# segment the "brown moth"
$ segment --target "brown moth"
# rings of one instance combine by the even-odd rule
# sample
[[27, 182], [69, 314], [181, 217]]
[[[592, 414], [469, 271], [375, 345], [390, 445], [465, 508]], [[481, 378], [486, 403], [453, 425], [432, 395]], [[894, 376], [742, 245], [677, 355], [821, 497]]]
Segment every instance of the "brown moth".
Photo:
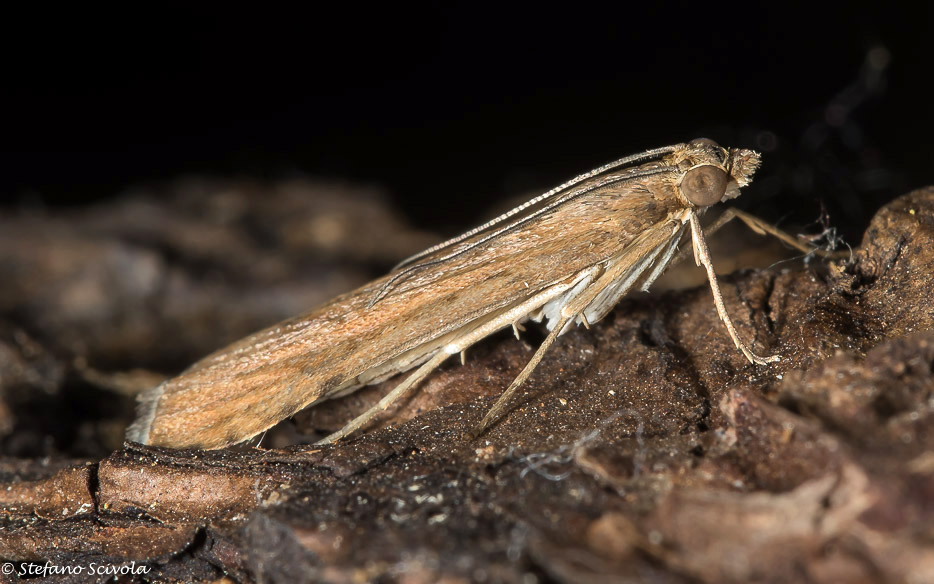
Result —
[[[310, 405], [345, 394], [418, 366], [417, 370], [368, 411], [322, 442], [334, 441], [365, 425], [373, 416], [413, 388], [444, 360], [495, 332], [528, 320], [545, 321], [549, 334], [530, 361], [481, 422], [476, 432], [481, 432], [502, 415], [511, 396], [529, 376], [549, 346], [575, 322], [587, 326], [602, 319], [622, 297], [635, 287], [647, 289], [670, 263], [684, 234], [690, 232], [696, 263], [705, 266], [718, 313], [737, 348], [753, 363], [764, 364], [778, 357], [758, 357], [738, 336], [723, 304], [698, 217], [713, 204], [737, 197], [760, 164], [759, 155], [751, 150], [721, 147], [707, 138], [652, 150], [617, 160], [579, 176], [477, 228], [405, 260], [389, 274], [306, 313], [266, 329], [205, 357], [177, 376], [142, 394], [137, 419], [126, 432], [129, 441], [175, 448], [218, 448], [244, 441]], [[736, 211], [736, 215], [761, 232], [764, 227]]]

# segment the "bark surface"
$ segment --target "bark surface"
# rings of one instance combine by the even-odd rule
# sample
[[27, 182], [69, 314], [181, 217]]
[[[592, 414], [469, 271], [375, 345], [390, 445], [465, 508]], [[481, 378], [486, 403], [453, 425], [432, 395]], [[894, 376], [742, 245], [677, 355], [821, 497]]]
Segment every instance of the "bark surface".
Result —
[[[261, 445], [217, 451], [172, 451], [120, 443], [137, 392], [213, 349], [351, 288], [405, 255], [430, 244], [431, 236], [408, 229], [373, 193], [332, 185], [289, 183], [274, 188], [199, 182], [177, 186], [162, 197], [144, 196], [57, 216], [0, 218], [0, 515], [0, 561], [73, 565], [145, 565], [149, 574], [123, 577], [120, 581], [385, 582], [934, 582], [934, 187], [909, 193], [879, 210], [850, 261], [794, 263], [724, 275], [720, 287], [740, 335], [764, 353], [779, 352], [783, 360], [769, 366], [751, 366], [734, 347], [718, 319], [707, 285], [624, 300], [602, 323], [562, 335], [505, 418], [479, 439], [470, 439], [470, 430], [533, 353], [542, 332], [531, 326], [520, 342], [508, 334], [494, 336], [468, 352], [466, 366], [453, 359], [427, 380], [415, 398], [387, 413], [365, 434], [325, 448], [296, 442], [335, 429], [388, 391], [395, 379], [306, 412], [271, 432]], [[53, 581], [106, 581], [85, 571]]]

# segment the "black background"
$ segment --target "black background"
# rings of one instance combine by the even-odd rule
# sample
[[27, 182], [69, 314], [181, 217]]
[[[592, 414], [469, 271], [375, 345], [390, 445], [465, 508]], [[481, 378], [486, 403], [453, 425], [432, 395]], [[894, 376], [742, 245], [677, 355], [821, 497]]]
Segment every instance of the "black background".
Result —
[[766, 163], [742, 205], [775, 221], [797, 213], [801, 222], [816, 219], [824, 204], [834, 221], [856, 239], [873, 211], [888, 199], [932, 181], [932, 16], [925, 3], [899, 5], [770, 3], [768, 8], [730, 3], [601, 5], [570, 2], [555, 6], [462, 4], [304, 7], [302, 12], [163, 14], [142, 11], [6, 16], [1, 36], [3, 71], [0, 191], [7, 206], [69, 206], [119, 196], [130, 185], [196, 173], [273, 178], [302, 174], [353, 179], [385, 186], [413, 222], [449, 233], [478, 221], [503, 198], [546, 188], [608, 160], [644, 149], [702, 136], [763, 151]]

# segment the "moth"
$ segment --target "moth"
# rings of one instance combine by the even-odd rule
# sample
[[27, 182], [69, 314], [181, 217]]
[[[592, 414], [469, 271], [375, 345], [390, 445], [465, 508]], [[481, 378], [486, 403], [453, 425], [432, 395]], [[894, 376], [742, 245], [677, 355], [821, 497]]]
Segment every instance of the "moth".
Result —
[[[507, 388], [476, 429], [479, 434], [503, 415], [511, 397], [529, 376], [557, 337], [576, 324], [587, 326], [602, 319], [622, 297], [635, 288], [647, 289], [674, 259], [681, 239], [691, 239], [696, 263], [705, 267], [718, 314], [736, 347], [754, 364], [774, 362], [778, 356], [760, 357], [739, 337], [724, 305], [699, 219], [709, 206], [738, 197], [760, 164], [760, 156], [752, 150], [724, 147], [702, 138], [625, 157], [587, 172], [478, 227], [406, 259], [389, 274], [310, 311], [263, 330], [210, 355], [140, 396], [137, 418], [126, 433], [129, 441], [174, 448], [218, 448], [244, 441], [310, 405], [341, 396], [417, 367], [407, 378], [369, 410], [321, 442], [332, 442], [360, 428], [393, 402], [407, 394], [444, 361], [499, 330], [516, 327], [526, 320], [544, 322], [549, 333], [524, 369]], [[731, 209], [729, 218], [738, 217], [761, 233], [770, 229], [750, 216]]]

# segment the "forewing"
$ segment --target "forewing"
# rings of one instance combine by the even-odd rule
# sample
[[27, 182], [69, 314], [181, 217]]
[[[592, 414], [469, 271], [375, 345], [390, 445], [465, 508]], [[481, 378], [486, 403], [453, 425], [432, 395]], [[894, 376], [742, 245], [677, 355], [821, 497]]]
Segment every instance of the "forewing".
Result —
[[648, 227], [662, 221], [671, 212], [639, 180], [666, 170], [660, 165], [593, 175], [562, 192], [559, 204], [546, 203], [546, 211], [518, 214], [438, 250], [401, 270], [337, 298], [315, 310], [252, 335], [199, 361], [186, 371], [144, 395], [140, 417], [128, 434], [131, 439], [156, 445], [214, 447], [241, 441], [267, 428], [313, 402], [417, 364], [443, 345], [445, 336], [474, 325], [499, 312], [616, 255]]

